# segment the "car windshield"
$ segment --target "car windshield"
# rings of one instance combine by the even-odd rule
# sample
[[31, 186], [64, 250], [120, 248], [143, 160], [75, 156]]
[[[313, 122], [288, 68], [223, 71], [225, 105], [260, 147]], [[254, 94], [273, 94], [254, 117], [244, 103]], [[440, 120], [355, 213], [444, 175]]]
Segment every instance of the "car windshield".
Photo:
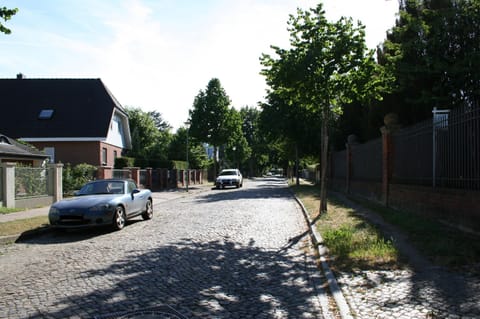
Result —
[[124, 183], [121, 181], [96, 181], [87, 184], [82, 187], [76, 194], [80, 196], [82, 195], [105, 194], [124, 194]]
[[224, 171], [220, 173], [220, 176], [227, 176], [232, 175], [236, 175], [238, 174], [234, 171]]

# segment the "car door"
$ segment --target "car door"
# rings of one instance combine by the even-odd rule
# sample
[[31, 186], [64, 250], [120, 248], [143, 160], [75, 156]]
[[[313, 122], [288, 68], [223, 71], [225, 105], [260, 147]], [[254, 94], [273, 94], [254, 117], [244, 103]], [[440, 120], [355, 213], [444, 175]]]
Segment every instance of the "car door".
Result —
[[138, 192], [136, 195], [134, 192], [137, 188], [136, 184], [132, 181], [128, 181], [127, 184], [127, 192], [128, 200], [127, 198], [128, 206], [126, 213], [128, 215], [126, 216], [134, 214], [140, 210], [141, 210], [142, 202], [140, 198]]

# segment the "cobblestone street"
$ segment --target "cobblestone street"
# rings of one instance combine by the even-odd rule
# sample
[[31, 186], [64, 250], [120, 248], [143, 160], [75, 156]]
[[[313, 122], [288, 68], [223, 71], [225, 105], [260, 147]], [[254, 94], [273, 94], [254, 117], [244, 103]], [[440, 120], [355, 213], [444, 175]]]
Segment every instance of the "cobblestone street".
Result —
[[118, 318], [119, 314], [134, 310], [147, 313], [165, 314], [165, 318], [327, 318], [333, 317], [328, 311], [330, 304], [323, 287], [325, 281], [315, 264], [306, 225], [301, 212], [282, 181], [266, 180], [260, 182], [247, 181], [242, 189], [212, 190], [155, 205], [155, 217], [150, 221], [135, 220], [119, 233], [101, 230], [58, 232], [46, 234], [29, 241], [0, 248], [0, 286], [0, 318]]

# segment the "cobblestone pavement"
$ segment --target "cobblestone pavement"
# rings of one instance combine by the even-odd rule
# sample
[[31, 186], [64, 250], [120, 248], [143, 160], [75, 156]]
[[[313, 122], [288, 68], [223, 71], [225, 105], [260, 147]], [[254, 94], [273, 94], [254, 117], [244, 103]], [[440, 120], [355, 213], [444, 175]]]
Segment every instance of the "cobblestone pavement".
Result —
[[343, 293], [350, 306], [352, 314], [357, 318], [404, 318], [408, 319], [427, 318], [480, 318], [480, 272], [473, 269], [466, 269], [463, 273], [449, 271], [441, 267], [435, 267], [425, 257], [421, 256], [393, 226], [386, 224], [374, 213], [343, 198], [343, 201], [370, 222], [380, 228], [388, 237], [392, 237], [402, 254], [409, 258], [410, 267], [404, 269], [387, 271], [378, 270], [360, 271], [336, 274], [338, 283], [342, 286]]
[[[17, 244], [0, 247], [0, 318], [125, 318], [175, 318], [333, 318], [328, 309], [331, 304], [323, 288], [325, 281], [312, 258], [307, 231], [301, 212], [283, 183], [265, 180], [260, 182], [247, 181], [242, 189], [212, 190], [155, 205], [155, 217], [149, 221], [133, 220], [120, 233], [101, 230], [58, 232], [48, 234]], [[137, 316], [125, 315], [127, 311], [137, 311]]]

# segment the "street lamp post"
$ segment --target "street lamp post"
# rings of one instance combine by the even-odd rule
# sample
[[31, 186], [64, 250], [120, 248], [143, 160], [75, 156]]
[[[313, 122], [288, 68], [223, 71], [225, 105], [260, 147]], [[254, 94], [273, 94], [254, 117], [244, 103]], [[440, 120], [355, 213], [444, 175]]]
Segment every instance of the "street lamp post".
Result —
[[189, 190], [189, 181], [190, 177], [189, 172], [189, 131], [190, 123], [188, 120], [186, 123], [185, 121], [186, 129], [186, 158], [187, 168], [186, 173], [187, 171], [186, 182], [186, 192], [190, 191]]

